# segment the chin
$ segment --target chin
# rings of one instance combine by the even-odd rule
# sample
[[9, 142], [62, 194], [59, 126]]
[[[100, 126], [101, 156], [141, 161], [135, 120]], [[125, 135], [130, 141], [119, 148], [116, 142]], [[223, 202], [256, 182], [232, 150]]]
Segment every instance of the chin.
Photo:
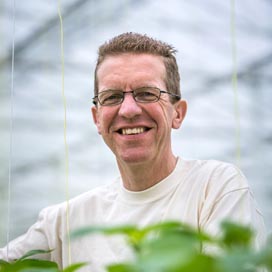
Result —
[[124, 154], [117, 156], [118, 160], [124, 162], [122, 163], [133, 164], [140, 164], [146, 162], [150, 160], [150, 154], [149, 156], [146, 152], [142, 153], [135, 152], [131, 153], [131, 152], [128, 154]]

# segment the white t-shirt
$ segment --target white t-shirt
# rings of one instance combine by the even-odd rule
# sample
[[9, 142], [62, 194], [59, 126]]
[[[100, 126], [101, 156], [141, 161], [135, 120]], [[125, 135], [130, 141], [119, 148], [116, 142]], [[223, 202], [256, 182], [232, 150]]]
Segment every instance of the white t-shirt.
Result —
[[[70, 230], [89, 225], [104, 225], [135, 224], [143, 226], [167, 220], [178, 220], [213, 234], [218, 234], [220, 222], [227, 218], [245, 224], [250, 224], [255, 230], [257, 234], [255, 243], [257, 247], [265, 242], [265, 230], [262, 216], [256, 207], [255, 202], [245, 177], [236, 167], [230, 164], [212, 160], [207, 161], [199, 160], [184, 160], [180, 158], [173, 172], [161, 182], [146, 190], [138, 192], [129, 191], [124, 188], [120, 178], [110, 184], [95, 189], [81, 195], [69, 201], [69, 212]], [[61, 268], [65, 267], [69, 264], [67, 238], [66, 216], [67, 206], [65, 202], [42, 210], [36, 223], [29, 229], [27, 233], [9, 243], [9, 259], [16, 259], [26, 252], [33, 249], [54, 249], [49, 255], [43, 257], [57, 262]], [[81, 269], [82, 272], [86, 271], [99, 272], [104, 271], [105, 265], [126, 260], [131, 257], [131, 252], [121, 237], [96, 235], [89, 235], [71, 242], [71, 262], [89, 262], [89, 266]], [[6, 247], [0, 250], [0, 258], [6, 258]]]

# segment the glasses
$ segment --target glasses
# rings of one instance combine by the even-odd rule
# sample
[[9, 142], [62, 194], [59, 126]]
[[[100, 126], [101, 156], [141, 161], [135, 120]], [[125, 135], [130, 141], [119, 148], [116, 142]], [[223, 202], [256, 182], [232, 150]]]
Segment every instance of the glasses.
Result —
[[120, 104], [123, 102], [125, 94], [132, 93], [133, 97], [136, 102], [143, 103], [148, 103], [157, 102], [160, 98], [162, 93], [168, 94], [174, 97], [178, 100], [181, 98], [180, 96], [166, 91], [160, 90], [159, 88], [153, 87], [143, 87], [127, 92], [125, 92], [121, 90], [108, 90], [100, 92], [93, 99], [93, 103], [96, 105], [98, 101], [100, 105], [105, 106], [112, 106]]

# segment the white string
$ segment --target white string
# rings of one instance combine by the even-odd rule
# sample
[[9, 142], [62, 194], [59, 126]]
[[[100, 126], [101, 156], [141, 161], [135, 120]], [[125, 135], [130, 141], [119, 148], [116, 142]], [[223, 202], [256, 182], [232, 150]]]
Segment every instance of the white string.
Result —
[[234, 95], [234, 113], [236, 124], [235, 138], [236, 142], [236, 163], [239, 167], [241, 159], [241, 152], [240, 133], [241, 135], [240, 128], [240, 118], [239, 101], [238, 97], [237, 80], [238, 82], [237, 75], [237, 62], [236, 41], [236, 19], [235, 0], [231, 0], [231, 36], [232, 58], [232, 87]]
[[13, 23], [12, 30], [12, 51], [11, 64], [11, 68], [10, 99], [10, 132], [9, 136], [10, 136], [9, 142], [10, 140], [9, 149], [9, 165], [8, 182], [8, 186], [7, 213], [7, 238], [6, 236], [7, 242], [7, 248], [6, 246], [7, 252], [7, 259], [9, 259], [9, 253], [10, 231], [10, 225], [11, 217], [10, 213], [11, 199], [11, 195], [12, 165], [12, 159], [13, 145], [12, 141], [13, 137], [13, 117], [14, 95], [14, 66], [15, 44], [15, 10], [16, 12], [15, 4], [15, 0], [13, 0], [13, 12], [12, 25]]
[[64, 49], [64, 41], [63, 20], [61, 10], [61, 0], [58, 0], [58, 12], [60, 24], [60, 34], [61, 56], [61, 82], [62, 96], [64, 111], [64, 135], [65, 157], [65, 176], [66, 184], [65, 182], [66, 192], [66, 230], [67, 234], [68, 252], [68, 262], [70, 266], [71, 264], [71, 243], [70, 232], [70, 228], [69, 207], [70, 209], [69, 202], [70, 197], [69, 188], [69, 152], [67, 140], [67, 105], [65, 93], [64, 82]]

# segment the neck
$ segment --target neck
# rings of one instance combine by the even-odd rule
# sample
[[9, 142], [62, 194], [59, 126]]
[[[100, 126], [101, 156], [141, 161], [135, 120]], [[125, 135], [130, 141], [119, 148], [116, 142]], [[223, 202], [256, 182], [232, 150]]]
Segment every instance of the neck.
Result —
[[173, 154], [170, 159], [162, 163], [161, 159], [157, 161], [156, 159], [151, 161], [136, 164], [117, 161], [119, 169], [123, 182], [125, 188], [131, 191], [141, 191], [149, 188], [158, 183], [169, 175], [174, 169], [176, 165], [177, 158]]

